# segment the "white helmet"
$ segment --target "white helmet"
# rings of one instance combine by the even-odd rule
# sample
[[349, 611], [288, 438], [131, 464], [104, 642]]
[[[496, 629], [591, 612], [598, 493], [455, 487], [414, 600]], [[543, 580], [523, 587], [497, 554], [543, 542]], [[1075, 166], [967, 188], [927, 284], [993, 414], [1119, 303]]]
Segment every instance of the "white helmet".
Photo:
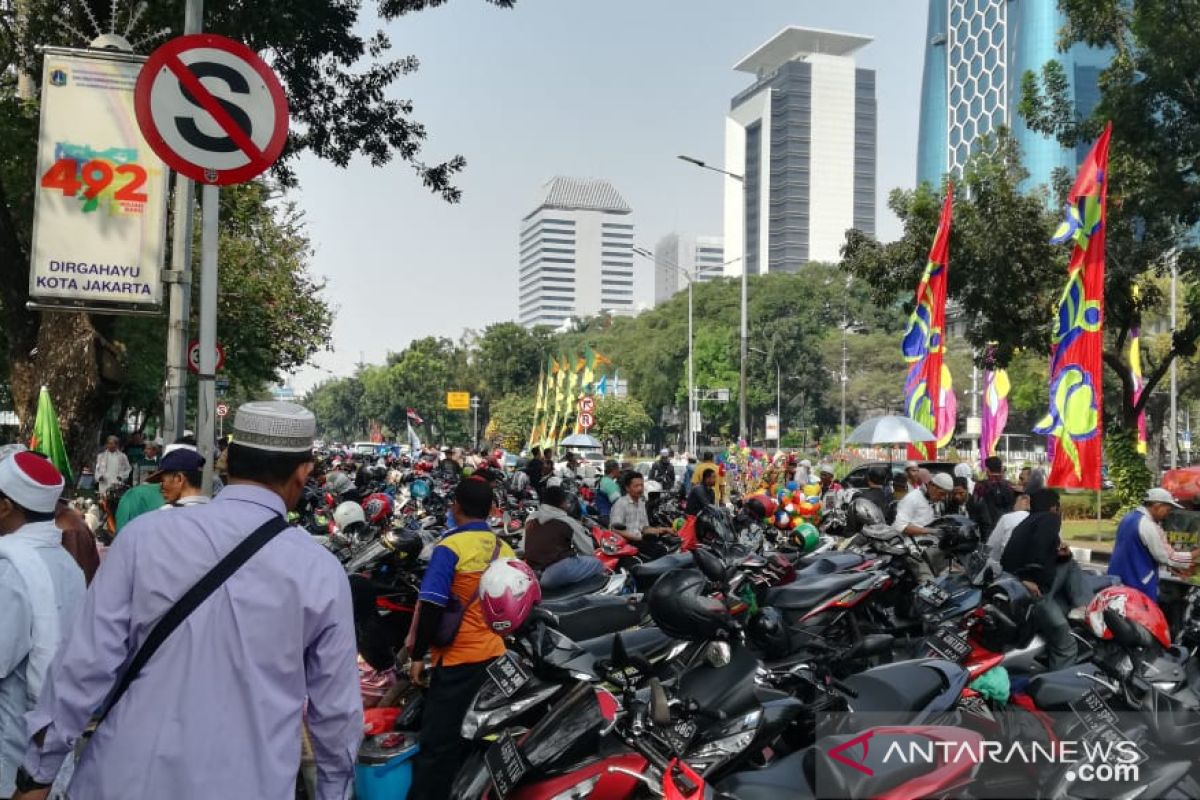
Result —
[[334, 521], [340, 531], [346, 532], [352, 525], [365, 525], [366, 520], [362, 506], [358, 503], [353, 501], [346, 501], [339, 504], [334, 511], [333, 516]]

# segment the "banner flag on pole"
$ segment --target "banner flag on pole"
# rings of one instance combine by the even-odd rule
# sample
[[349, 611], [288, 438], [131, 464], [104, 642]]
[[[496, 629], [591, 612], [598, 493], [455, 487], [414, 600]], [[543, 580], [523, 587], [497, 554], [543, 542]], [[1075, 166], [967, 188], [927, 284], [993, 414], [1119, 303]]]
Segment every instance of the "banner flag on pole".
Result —
[[[908, 417], [940, 437], [939, 423], [945, 424], [939, 414], [945, 401], [941, 388], [943, 377], [949, 375], [943, 364], [944, 350], [945, 308], [947, 287], [949, 239], [952, 218], [953, 184], [947, 190], [938, 227], [924, 272], [916, 292], [916, 303], [903, 338], [901, 348], [905, 362], [909, 365], [905, 386], [905, 408]], [[909, 444], [909, 457], [926, 460], [935, 460], [939, 441]], [[946, 442], [954, 434], [951, 422]]]
[[1060, 298], [1053, 338], [1053, 355], [1050, 373], [1050, 409], [1034, 431], [1055, 438], [1054, 460], [1047, 482], [1048, 487], [1100, 489], [1102, 446], [1101, 434], [1102, 394], [1103, 300], [1105, 261], [1107, 167], [1111, 122], [1082, 164], [1066, 205], [1066, 217], [1051, 242], [1073, 244], [1067, 283]]
[[983, 408], [980, 443], [980, 468], [984, 469], [984, 461], [989, 457], [996, 454], [996, 449], [1007, 422], [1009, 406], [1007, 399], [1012, 385], [1005, 369], [994, 370], [989, 369], [984, 372], [983, 395]]
[[[1132, 398], [1135, 405], [1139, 402], [1146, 383], [1142, 368], [1140, 352], [1140, 323], [1132, 326], [1130, 334], [1129, 360], [1133, 384]], [[1148, 444], [1145, 408], [1137, 416], [1137, 452], [1143, 455], [1148, 453]], [[1132, 294], [1135, 306], [1140, 297], [1140, 289], [1135, 283], [1132, 288]]]
[[53, 406], [50, 394], [46, 386], [41, 386], [33, 431], [29, 445], [29, 449], [40, 453], [48, 458], [63, 476], [69, 486], [74, 482], [73, 475], [56, 413]]
[[[563, 371], [558, 361], [551, 357], [551, 377], [547, 389], [547, 402], [551, 403], [548, 409], [550, 416], [550, 425], [546, 428], [543, 440], [543, 448], [551, 447], [558, 442], [555, 435], [559, 422], [559, 414], [563, 376]], [[550, 388], [549, 384], [553, 384], [553, 397], [552, 401], [549, 392]]]
[[531, 430], [528, 441], [531, 448], [537, 441], [540, 420], [544, 407], [545, 371], [544, 367], [539, 370], [539, 378], [535, 395], [535, 405]]

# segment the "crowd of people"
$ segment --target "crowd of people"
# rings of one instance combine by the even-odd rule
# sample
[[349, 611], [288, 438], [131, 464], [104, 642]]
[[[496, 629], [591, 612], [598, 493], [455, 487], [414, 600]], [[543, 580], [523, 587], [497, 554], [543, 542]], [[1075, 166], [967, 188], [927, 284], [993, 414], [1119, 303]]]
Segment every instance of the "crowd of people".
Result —
[[[362, 735], [363, 715], [350, 587], [340, 564], [305, 531], [286, 520], [314, 479], [314, 417], [291, 402], [245, 403], [236, 413], [233, 441], [220, 448], [224, 486], [211, 498], [202, 483], [204, 460], [186, 438], [162, 449], [146, 443], [133, 456], [110, 438], [94, 463], [98, 490], [133, 482], [116, 509], [118, 535], [102, 558], [86, 519], [64, 502], [64, 478], [44, 456], [17, 446], [0, 451], [0, 666], [0, 799], [39, 800], [68, 787], [72, 800], [136, 797], [245, 797], [292, 800], [298, 770], [302, 727], [316, 757], [318, 799], [346, 797]], [[585, 478], [578, 459], [535, 450], [514, 470], [501, 453], [479, 454], [453, 448], [422, 453], [431, 469], [455, 478], [449, 526], [430, 554], [407, 643], [410, 681], [426, 688], [412, 798], [445, 798], [461, 757], [460, 723], [491, 662], [505, 654], [505, 641], [487, 620], [488, 594], [481, 585], [492, 564], [515, 562], [546, 590], [604, 573], [591, 534], [572, 511], [571, 482]], [[1038, 470], [1008, 481], [1001, 459], [991, 458], [978, 479], [967, 465], [932, 474], [911, 462], [898, 482], [886, 466], [867, 471], [867, 487], [860, 491], [896, 530], [911, 537], [930, 533], [935, 516], [961, 513], [975, 520], [994, 560], [1038, 597], [1036, 622], [1048, 640], [1051, 669], [1074, 658], [1067, 615], [1078, 611], [1085, 595], [1061, 538], [1061, 503]], [[663, 451], [646, 476], [612, 459], [595, 471], [594, 514], [650, 559], [662, 553], [658, 540], [673, 530], [650, 523], [646, 501], [647, 480], [682, 500], [687, 515], [732, 503], [730, 487], [712, 453], [702, 453], [678, 475], [669, 451]], [[1121, 522], [1108, 572], [1155, 598], [1160, 566], [1187, 575], [1200, 555], [1171, 548], [1161, 524], [1177, 503], [1165, 490], [1153, 489]], [[526, 523], [522, 563], [489, 524], [497, 479], [514, 491], [536, 494], [538, 506]], [[801, 461], [761, 480], [815, 480], [824, 499], [841, 493], [832, 465]]]

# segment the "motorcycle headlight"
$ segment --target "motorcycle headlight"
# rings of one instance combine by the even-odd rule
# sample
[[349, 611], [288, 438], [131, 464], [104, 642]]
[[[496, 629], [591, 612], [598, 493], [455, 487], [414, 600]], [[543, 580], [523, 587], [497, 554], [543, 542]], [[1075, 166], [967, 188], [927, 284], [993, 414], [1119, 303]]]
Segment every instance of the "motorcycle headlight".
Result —
[[741, 753], [753, 742], [763, 715], [760, 708], [725, 725], [720, 731], [721, 737], [704, 744], [689, 755], [686, 760], [694, 768], [702, 771]]
[[464, 738], [474, 739], [480, 731], [488, 731], [496, 729], [535, 705], [550, 698], [557, 691], [558, 685], [548, 684], [514, 700], [510, 703], [496, 708], [487, 709], [481, 708], [478, 702], [469, 710], [464, 718], [461, 733]]

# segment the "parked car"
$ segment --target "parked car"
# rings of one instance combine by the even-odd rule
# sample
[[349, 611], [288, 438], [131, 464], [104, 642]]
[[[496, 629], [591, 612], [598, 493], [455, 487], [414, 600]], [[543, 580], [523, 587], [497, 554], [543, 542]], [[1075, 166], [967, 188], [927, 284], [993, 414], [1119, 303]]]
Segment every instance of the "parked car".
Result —
[[[892, 462], [880, 461], [863, 463], [847, 474], [841, 482], [843, 486], [850, 488], [867, 488], [867, 472], [873, 467], [883, 465], [889, 467], [893, 477], [904, 474], [906, 461], [896, 461]], [[932, 473], [946, 473], [952, 475], [957, 462], [939, 461], [924, 461], [918, 463], [920, 467], [927, 469]]]

